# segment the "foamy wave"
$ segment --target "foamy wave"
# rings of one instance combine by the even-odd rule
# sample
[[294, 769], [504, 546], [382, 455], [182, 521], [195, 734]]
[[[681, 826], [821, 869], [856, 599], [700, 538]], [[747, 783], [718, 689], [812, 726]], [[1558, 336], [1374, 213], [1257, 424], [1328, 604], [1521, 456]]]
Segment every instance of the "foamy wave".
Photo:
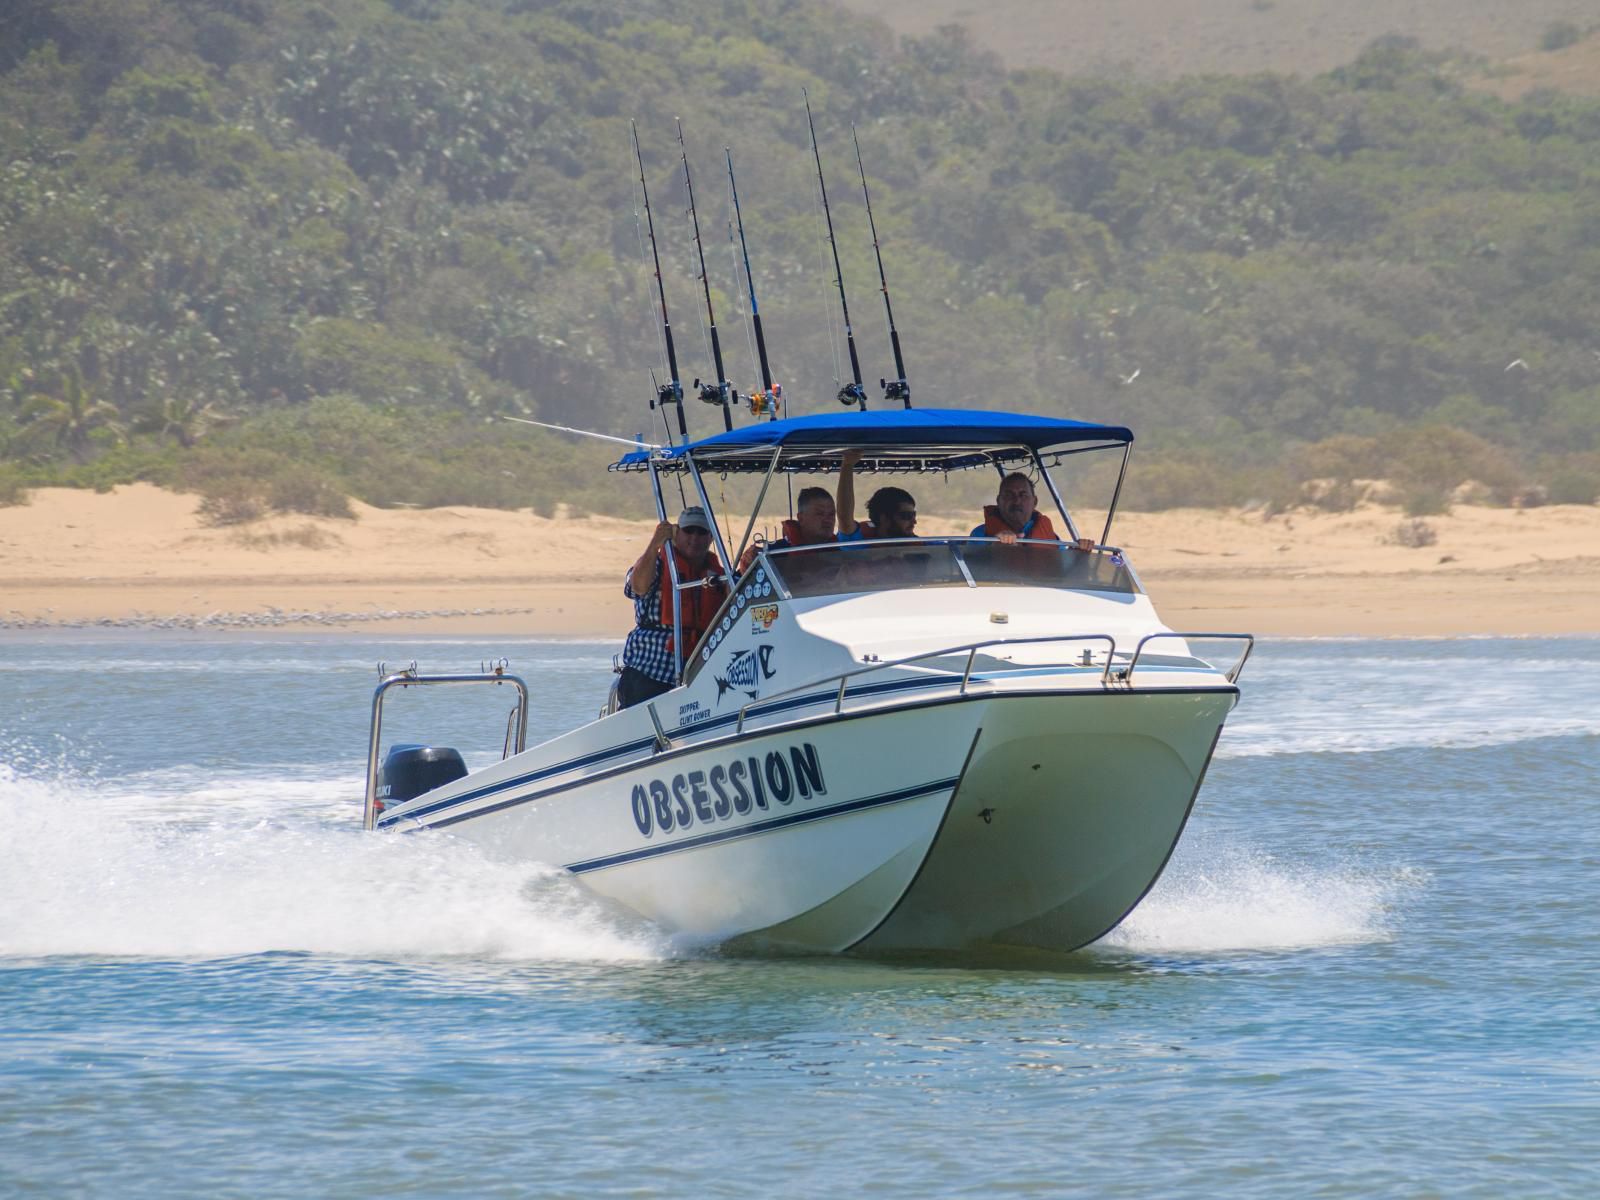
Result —
[[1393, 936], [1397, 902], [1422, 882], [1413, 871], [1383, 876], [1353, 867], [1288, 866], [1254, 850], [1218, 850], [1199, 845], [1175, 859], [1157, 886], [1123, 923], [1097, 945], [1140, 953], [1215, 953], [1312, 948], [1384, 941]]
[[1411, 749], [1467, 749], [1508, 745], [1542, 738], [1600, 736], [1600, 713], [1592, 703], [1592, 675], [1588, 658], [1576, 653], [1570, 658], [1486, 656], [1452, 644], [1434, 658], [1365, 652], [1337, 658], [1266, 657], [1253, 685], [1245, 684], [1243, 701], [1218, 746], [1218, 757], [1233, 758], [1296, 753], [1364, 753]]
[[0, 822], [8, 831], [8, 867], [0, 876], [0, 954], [11, 956], [88, 955], [209, 958], [277, 950], [383, 958], [456, 955], [513, 959], [618, 960], [660, 958], [673, 952], [662, 933], [606, 907], [559, 870], [489, 862], [476, 848], [443, 836], [409, 837], [365, 834], [354, 824], [354, 805], [345, 809], [352, 823], [335, 825], [317, 816], [328, 811], [330, 788], [304, 796], [300, 807], [284, 801], [274, 819], [218, 802], [206, 822], [194, 819], [203, 806], [185, 799], [167, 811], [179, 821], [154, 819], [171, 798], [141, 805], [67, 782], [24, 778], [0, 764]]
[[353, 761], [331, 776], [326, 768], [274, 768], [274, 775], [263, 779], [255, 770], [205, 771], [187, 764], [134, 772], [108, 780], [97, 780], [93, 786], [102, 804], [130, 822], [194, 822], [240, 826], [260, 820], [289, 820], [297, 824], [319, 821], [335, 829], [358, 821], [365, 763]]
[[1600, 736], [1600, 716], [1542, 717], [1535, 720], [1520, 719], [1510, 714], [1496, 724], [1483, 720], [1458, 720], [1407, 713], [1361, 727], [1299, 727], [1288, 721], [1278, 727], [1265, 722], [1230, 723], [1216, 749], [1217, 758], [1242, 758], [1289, 754], [1322, 753], [1356, 754], [1411, 749], [1459, 750], [1501, 746], [1547, 738]]

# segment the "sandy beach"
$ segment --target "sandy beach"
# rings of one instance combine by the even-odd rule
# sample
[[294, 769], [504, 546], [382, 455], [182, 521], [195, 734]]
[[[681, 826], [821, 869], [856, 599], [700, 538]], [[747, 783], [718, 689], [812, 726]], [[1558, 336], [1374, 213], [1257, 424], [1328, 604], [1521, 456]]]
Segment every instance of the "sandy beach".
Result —
[[[112, 626], [230, 631], [373, 629], [389, 632], [620, 637], [632, 622], [619, 582], [649, 534], [649, 523], [600, 517], [563, 519], [484, 509], [382, 510], [355, 504], [356, 520], [279, 517], [242, 526], [208, 527], [197, 516], [198, 498], [139, 484], [104, 493], [41, 488], [23, 505], [0, 508], [0, 631]], [[1166, 622], [1173, 627], [1297, 636], [1461, 636], [1600, 632], [1600, 507], [1487, 508], [1463, 506], [1424, 520], [1437, 541], [1412, 548], [1396, 537], [1406, 518], [1395, 509], [1367, 506], [1350, 513], [1180, 510], [1119, 515], [1112, 540], [1126, 549]], [[924, 517], [921, 533], [966, 531], [970, 517]]]

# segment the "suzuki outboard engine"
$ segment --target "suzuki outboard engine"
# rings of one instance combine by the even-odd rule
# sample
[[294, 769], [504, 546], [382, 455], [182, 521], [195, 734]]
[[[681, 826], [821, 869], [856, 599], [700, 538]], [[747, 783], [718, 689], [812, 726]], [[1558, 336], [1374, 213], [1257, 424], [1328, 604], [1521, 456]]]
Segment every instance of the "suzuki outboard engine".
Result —
[[414, 744], [398, 744], [392, 746], [378, 773], [376, 792], [378, 810], [404, 802], [467, 775], [468, 771], [461, 754], [455, 748], [422, 746]]

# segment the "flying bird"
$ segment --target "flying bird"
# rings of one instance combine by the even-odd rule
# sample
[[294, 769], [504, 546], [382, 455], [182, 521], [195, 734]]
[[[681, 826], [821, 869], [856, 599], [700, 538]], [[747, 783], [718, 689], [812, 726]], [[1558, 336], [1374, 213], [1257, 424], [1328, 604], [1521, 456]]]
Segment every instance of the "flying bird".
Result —
[[1526, 370], [1530, 369], [1528, 364], [1521, 358], [1517, 358], [1506, 366], [1504, 370], [1509, 372], [1515, 369]]

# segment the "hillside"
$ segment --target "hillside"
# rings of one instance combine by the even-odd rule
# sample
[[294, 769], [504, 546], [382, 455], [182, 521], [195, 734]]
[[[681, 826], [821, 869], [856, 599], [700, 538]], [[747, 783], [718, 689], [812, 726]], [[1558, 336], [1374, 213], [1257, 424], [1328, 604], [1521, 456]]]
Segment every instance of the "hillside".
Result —
[[1600, 96], [1600, 32], [1595, 32], [1569, 44], [1522, 53], [1498, 63], [1486, 77], [1474, 85], [1493, 92], [1508, 101], [1516, 101], [1540, 89], [1549, 89], [1585, 97]]
[[1412, 0], [1399, 5], [1386, 0], [1065, 0], [842, 0], [845, 6], [879, 18], [902, 34], [921, 37], [949, 23], [967, 27], [976, 42], [1016, 68], [1039, 67], [1071, 74], [1114, 70], [1157, 81], [1197, 74], [1321, 74], [1352, 61], [1370, 42], [1386, 36], [1412, 37], [1428, 50], [1460, 52], [1497, 61], [1535, 50], [1551, 24], [1568, 21], [1585, 28], [1600, 19], [1591, 0], [1524, 0], [1516, 5], [1497, 0]]
[[[794, 415], [831, 407], [844, 364], [801, 93], [812, 95], [866, 383], [893, 373], [849, 130], [858, 124], [915, 399], [921, 404], [1011, 407], [1133, 424], [1142, 441], [1131, 504], [1293, 502], [1306, 482], [1330, 505], [1359, 494], [1355, 480], [1392, 479], [1415, 511], [1438, 509], [1469, 478], [1493, 499], [1593, 501], [1600, 472], [1600, 101], [1538, 93], [1512, 102], [1465, 87], [1461, 61], [1389, 38], [1325, 75], [1139, 81], [1008, 71], [956, 33], [906, 39], [828, 7], [771, 0], [668, 0], [614, 5], [483, 0], [16, 0], [0, 19], [0, 501], [41, 483], [101, 486], [138, 479], [202, 491], [219, 523], [279, 510], [343, 513], [350, 494], [368, 503], [636, 510], [642, 496], [599, 472], [609, 452], [499, 422], [506, 413], [629, 435], [666, 436], [647, 402], [662, 361], [651, 274], [641, 251], [629, 119], [638, 116], [684, 385], [710, 376], [673, 114], [683, 116], [730, 380], [742, 392], [756, 382], [729, 233], [723, 146], [732, 146], [773, 365]], [[691, 399], [687, 419], [702, 434], [721, 420]]]

